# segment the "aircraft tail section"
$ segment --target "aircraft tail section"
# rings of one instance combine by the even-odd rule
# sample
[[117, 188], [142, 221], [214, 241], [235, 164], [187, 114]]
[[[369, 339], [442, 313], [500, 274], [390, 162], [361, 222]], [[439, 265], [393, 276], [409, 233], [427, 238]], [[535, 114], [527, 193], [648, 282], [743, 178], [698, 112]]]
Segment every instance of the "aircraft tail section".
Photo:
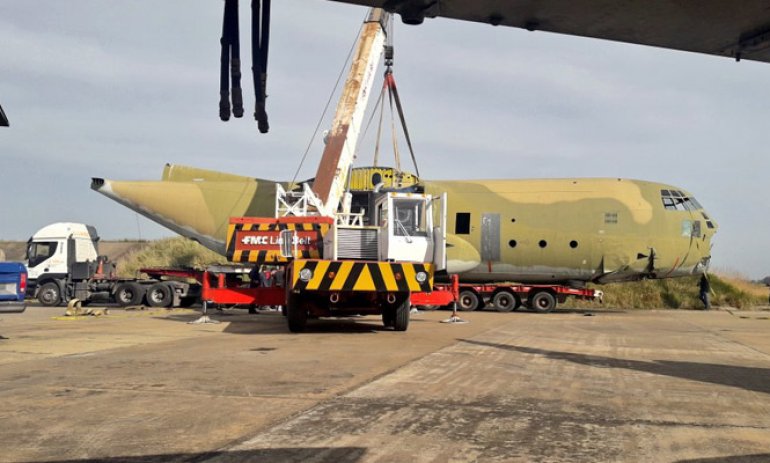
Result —
[[[206, 247], [225, 256], [225, 243], [229, 216], [274, 216], [276, 182], [236, 176], [230, 176], [228, 181], [181, 180], [185, 176], [193, 175], [193, 170], [183, 170], [175, 172], [168, 166], [163, 176], [168, 180], [156, 181], [116, 181], [99, 178], [92, 179], [91, 188], [104, 195], [181, 235], [199, 242]], [[176, 175], [177, 180], [169, 180]]]
[[229, 182], [242, 182], [263, 181], [268, 180], [258, 179], [217, 171], [181, 165], [169, 164], [167, 163], [164, 167], [161, 181], [188, 182], [199, 182], [206, 181]]

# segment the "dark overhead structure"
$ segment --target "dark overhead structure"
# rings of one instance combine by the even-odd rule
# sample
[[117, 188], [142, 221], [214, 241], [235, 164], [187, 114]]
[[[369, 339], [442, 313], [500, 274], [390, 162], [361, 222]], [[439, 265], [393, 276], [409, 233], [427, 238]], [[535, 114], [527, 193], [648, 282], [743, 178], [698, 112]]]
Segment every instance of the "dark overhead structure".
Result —
[[621, 2], [613, 0], [395, 0], [333, 0], [341, 2], [381, 8], [399, 14], [406, 24], [421, 24], [425, 18], [442, 17], [505, 26], [632, 43], [755, 61], [770, 62], [770, 3], [764, 0], [628, 0]]
[[8, 127], [9, 126], [9, 122], [1, 106], [0, 107], [0, 126], [4, 127]]

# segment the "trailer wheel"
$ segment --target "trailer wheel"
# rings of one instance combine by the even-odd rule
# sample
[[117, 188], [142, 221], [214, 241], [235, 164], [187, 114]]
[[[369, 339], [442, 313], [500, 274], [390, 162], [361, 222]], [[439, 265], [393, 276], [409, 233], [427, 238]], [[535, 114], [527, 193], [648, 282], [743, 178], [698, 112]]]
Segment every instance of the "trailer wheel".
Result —
[[529, 307], [533, 310], [539, 313], [547, 313], [552, 311], [556, 306], [557, 302], [555, 296], [551, 293], [547, 291], [539, 291], [529, 297]]
[[480, 305], [480, 299], [476, 292], [469, 290], [464, 290], [459, 293], [458, 305], [458, 310], [463, 311], [474, 311], [478, 309]]
[[301, 296], [290, 292], [286, 306], [289, 331], [296, 333], [304, 331], [307, 323], [308, 315], [308, 309]]
[[148, 305], [152, 307], [169, 307], [172, 305], [173, 295], [171, 286], [165, 283], [156, 283], [147, 290], [146, 297]]
[[57, 306], [61, 304], [61, 291], [59, 286], [56, 282], [50, 281], [41, 286], [38, 292], [37, 297], [38, 301], [45, 306]]
[[411, 305], [408, 295], [403, 302], [395, 308], [394, 313], [393, 327], [395, 331], [406, 331], [408, 327], [410, 319], [410, 315]]
[[114, 295], [115, 300], [119, 305], [123, 307], [140, 304], [144, 296], [144, 292], [140, 285], [135, 283], [127, 282], [119, 284], [116, 288]]
[[514, 294], [505, 290], [503, 290], [498, 292], [494, 295], [492, 300], [492, 304], [496, 311], [501, 312], [509, 312], [515, 310], [520, 306], [520, 302], [518, 297]]

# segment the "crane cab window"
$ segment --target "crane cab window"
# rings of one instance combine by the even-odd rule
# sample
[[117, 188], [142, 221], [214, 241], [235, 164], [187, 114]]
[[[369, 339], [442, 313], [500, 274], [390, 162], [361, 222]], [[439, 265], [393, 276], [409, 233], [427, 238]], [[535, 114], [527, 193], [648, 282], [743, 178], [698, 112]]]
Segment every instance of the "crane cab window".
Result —
[[407, 199], [394, 199], [393, 204], [394, 231], [396, 236], [427, 236], [428, 231], [426, 227], [425, 206], [425, 202], [421, 200]]
[[470, 222], [471, 214], [466, 212], [459, 212], [456, 214], [455, 227], [455, 234], [470, 234]]
[[53, 256], [57, 248], [57, 242], [36, 242], [29, 245], [27, 252], [27, 256], [30, 267], [34, 267], [43, 262], [52, 256]]

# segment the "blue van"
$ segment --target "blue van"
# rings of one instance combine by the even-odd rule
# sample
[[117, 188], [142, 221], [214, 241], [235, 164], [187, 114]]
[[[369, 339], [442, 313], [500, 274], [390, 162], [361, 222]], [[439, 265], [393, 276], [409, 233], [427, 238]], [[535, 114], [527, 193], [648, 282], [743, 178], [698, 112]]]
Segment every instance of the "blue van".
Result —
[[25, 311], [26, 307], [24, 299], [27, 283], [27, 270], [23, 264], [14, 262], [0, 262], [0, 314], [9, 313], [20, 313]]

